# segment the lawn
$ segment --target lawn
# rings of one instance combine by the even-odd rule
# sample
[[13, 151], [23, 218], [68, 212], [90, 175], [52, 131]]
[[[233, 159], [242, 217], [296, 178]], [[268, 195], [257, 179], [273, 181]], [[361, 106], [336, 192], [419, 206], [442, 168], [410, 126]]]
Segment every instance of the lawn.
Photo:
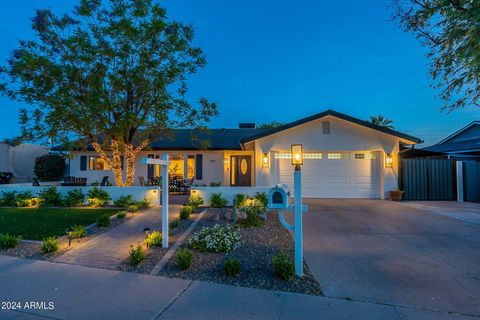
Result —
[[106, 215], [113, 215], [122, 210], [118, 209], [93, 209], [87, 208], [83, 209], [73, 208], [0, 208], [0, 233], [7, 233], [15, 235], [21, 235], [23, 239], [36, 240], [42, 240], [47, 237], [51, 236], [56, 237], [63, 236], [68, 228], [74, 225], [88, 225], [95, 222], [99, 216]]

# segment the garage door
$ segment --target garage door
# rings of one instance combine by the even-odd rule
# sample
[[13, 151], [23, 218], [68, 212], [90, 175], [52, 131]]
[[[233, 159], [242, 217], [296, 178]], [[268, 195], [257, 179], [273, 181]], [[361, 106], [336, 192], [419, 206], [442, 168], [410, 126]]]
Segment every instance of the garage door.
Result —
[[[318, 198], [379, 198], [379, 162], [375, 153], [365, 152], [349, 153], [345, 152], [341, 153], [304, 153], [304, 164], [302, 167], [302, 179], [303, 197]], [[272, 173], [275, 177], [277, 182], [286, 184], [291, 188], [293, 196], [293, 172], [294, 168], [291, 164], [291, 157], [290, 153], [273, 152]]]

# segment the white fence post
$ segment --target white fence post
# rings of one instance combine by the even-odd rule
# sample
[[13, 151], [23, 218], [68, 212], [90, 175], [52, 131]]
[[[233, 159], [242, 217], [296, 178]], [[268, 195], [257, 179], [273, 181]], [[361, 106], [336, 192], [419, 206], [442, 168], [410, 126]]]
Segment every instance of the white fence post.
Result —
[[463, 187], [464, 183], [463, 170], [463, 162], [461, 161], [456, 161], [456, 176], [457, 198], [457, 202], [463, 202], [464, 200], [464, 191]]

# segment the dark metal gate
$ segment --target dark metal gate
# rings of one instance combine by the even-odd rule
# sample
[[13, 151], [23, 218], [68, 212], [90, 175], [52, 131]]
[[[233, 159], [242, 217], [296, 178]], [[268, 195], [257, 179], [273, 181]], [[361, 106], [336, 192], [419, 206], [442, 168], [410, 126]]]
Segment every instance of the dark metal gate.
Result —
[[480, 162], [474, 161], [463, 161], [464, 197], [464, 201], [476, 202], [480, 202]]
[[402, 159], [400, 170], [400, 189], [405, 190], [404, 197], [405, 200], [456, 200], [456, 188], [455, 161], [452, 159]]

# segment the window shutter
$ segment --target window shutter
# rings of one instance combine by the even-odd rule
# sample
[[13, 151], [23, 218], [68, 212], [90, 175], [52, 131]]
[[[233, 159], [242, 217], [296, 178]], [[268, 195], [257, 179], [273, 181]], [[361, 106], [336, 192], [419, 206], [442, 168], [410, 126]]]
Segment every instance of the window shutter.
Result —
[[[154, 176], [154, 165], [150, 164], [148, 164], [147, 167], [147, 179], [151, 180]], [[148, 154], [147, 157], [150, 158], [154, 158], [154, 155], [152, 154]]]
[[202, 180], [203, 178], [203, 156], [202, 154], [198, 154], [196, 155], [195, 172], [195, 180]]
[[80, 171], [86, 171], [87, 169], [87, 156], [81, 156], [80, 159]]

